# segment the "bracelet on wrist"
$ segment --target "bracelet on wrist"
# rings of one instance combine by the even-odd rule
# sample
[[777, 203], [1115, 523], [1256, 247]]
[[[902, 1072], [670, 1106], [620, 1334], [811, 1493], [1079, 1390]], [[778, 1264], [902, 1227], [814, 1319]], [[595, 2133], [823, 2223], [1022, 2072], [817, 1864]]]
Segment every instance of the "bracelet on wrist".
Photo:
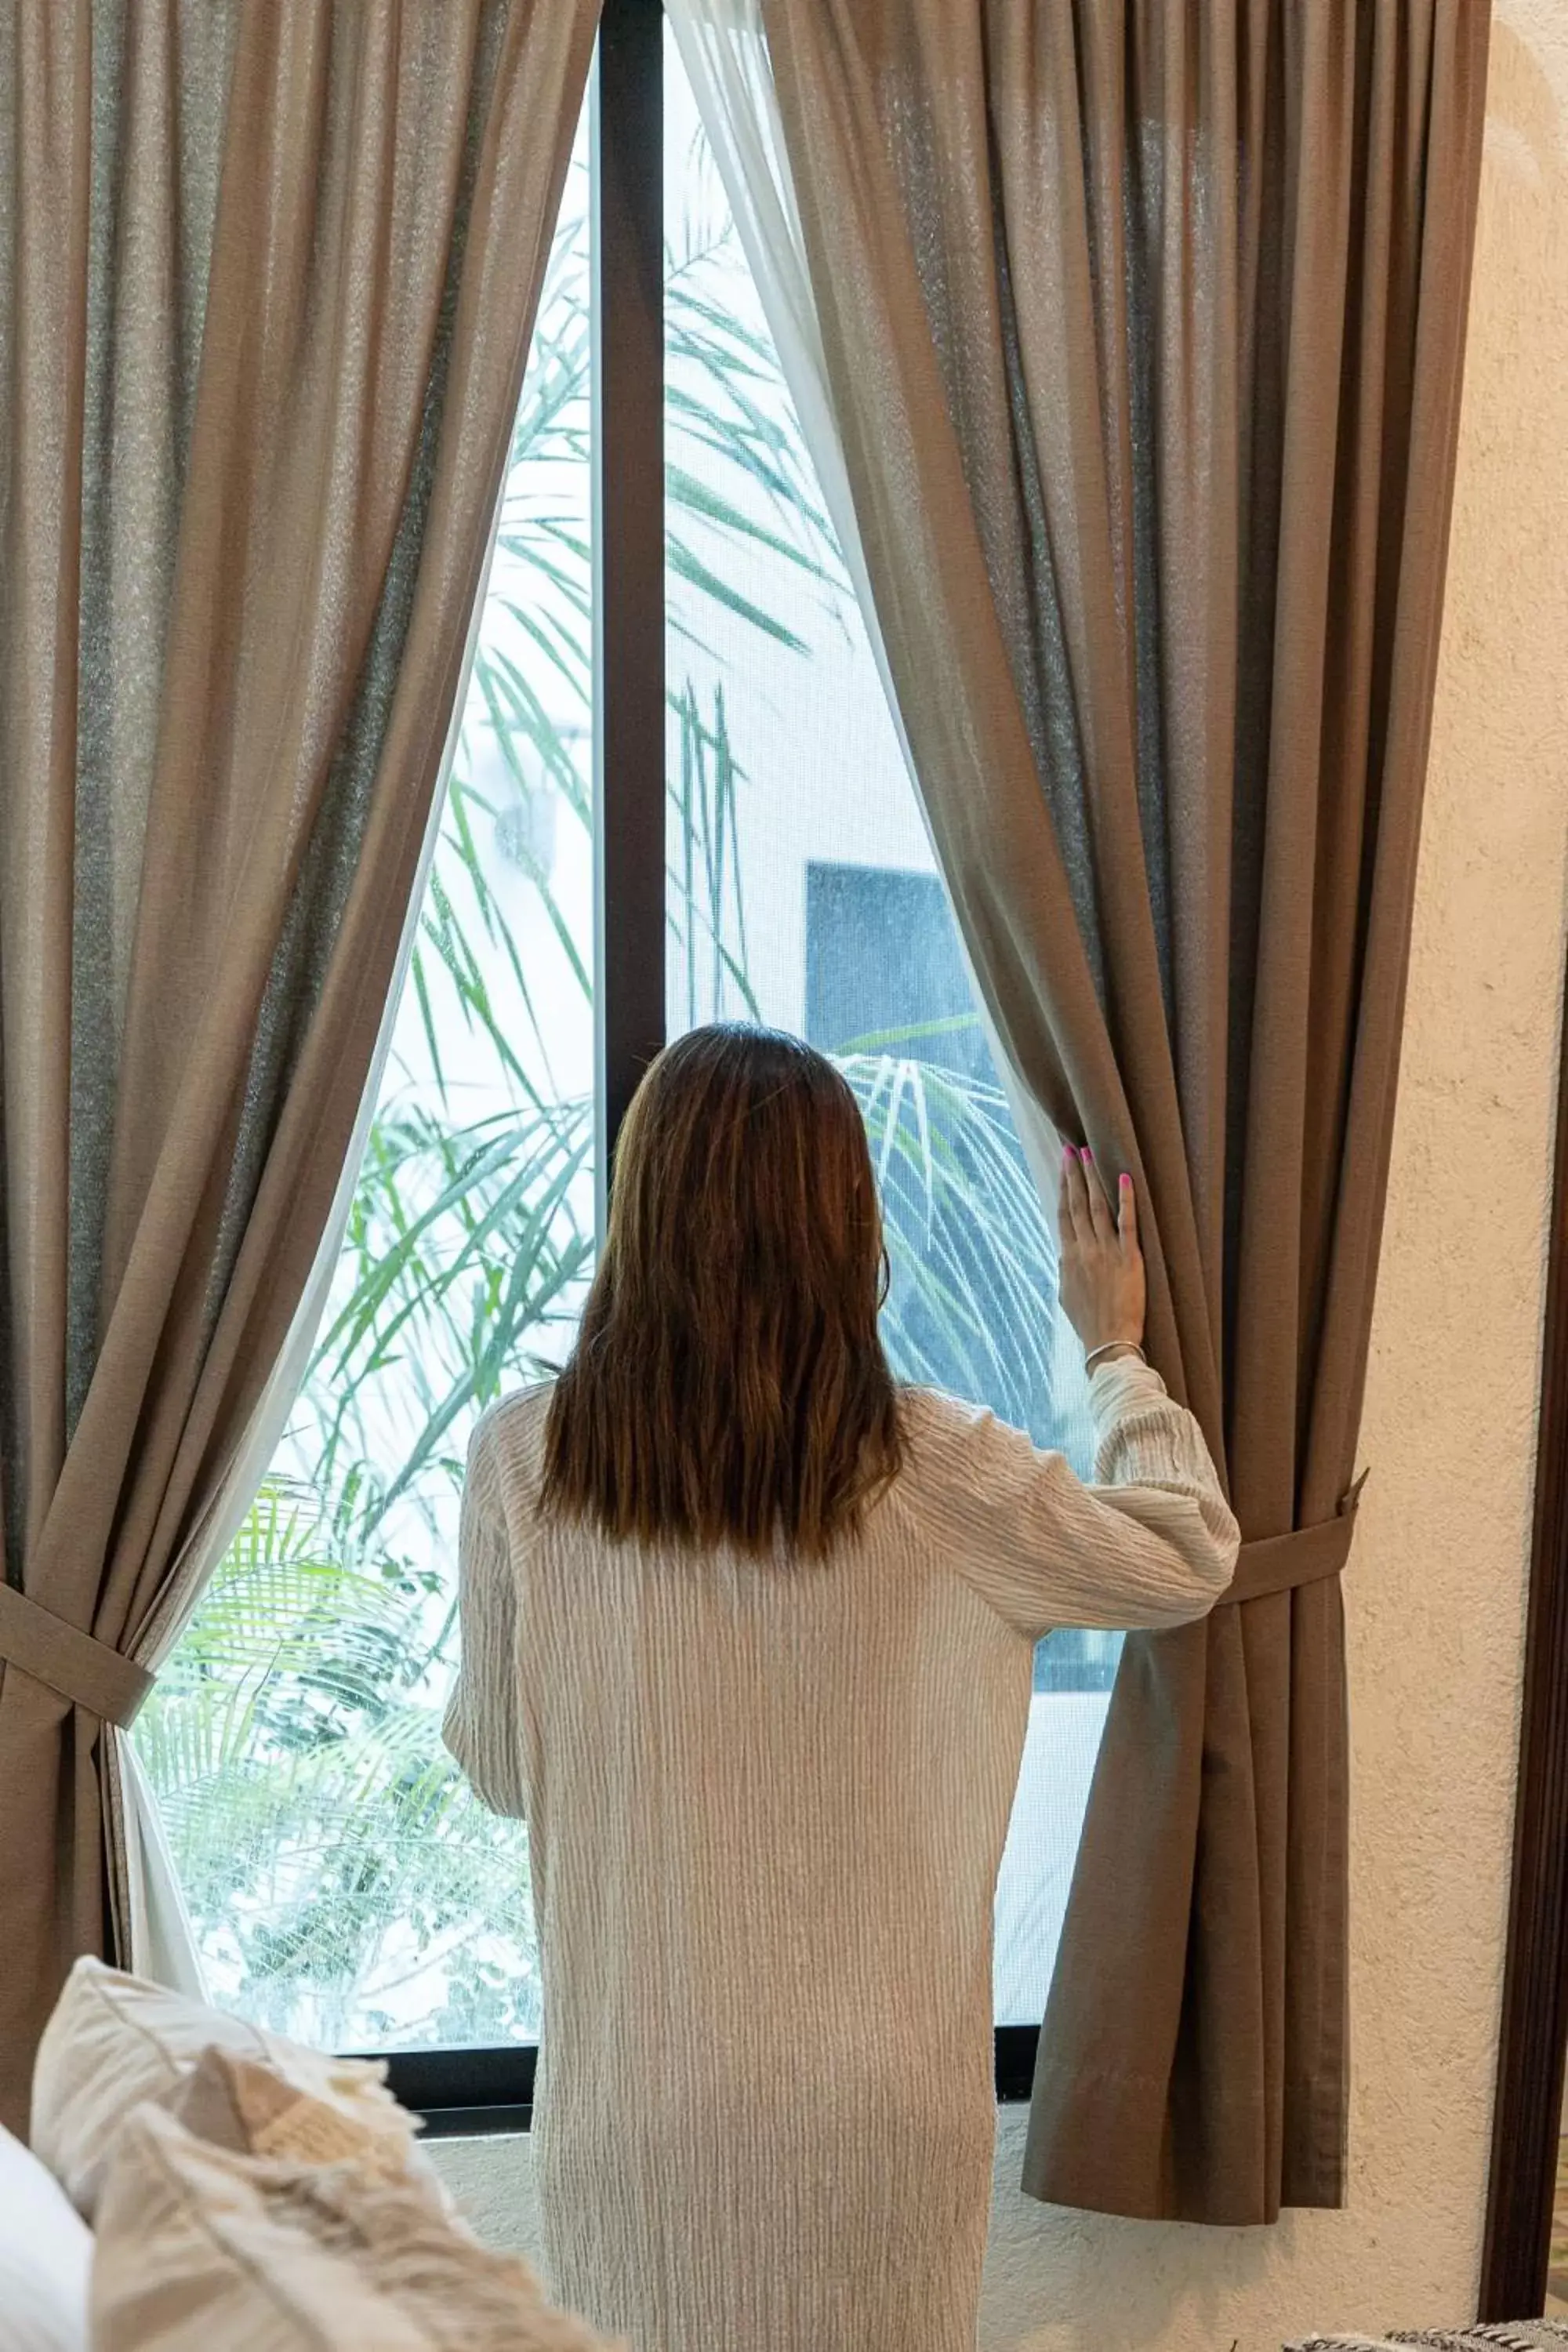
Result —
[[1148, 1360], [1143, 1349], [1139, 1343], [1124, 1341], [1106, 1342], [1085, 1354], [1085, 1371], [1091, 1375], [1102, 1360], [1113, 1357], [1129, 1354], [1136, 1358], [1140, 1363], [1147, 1366]]

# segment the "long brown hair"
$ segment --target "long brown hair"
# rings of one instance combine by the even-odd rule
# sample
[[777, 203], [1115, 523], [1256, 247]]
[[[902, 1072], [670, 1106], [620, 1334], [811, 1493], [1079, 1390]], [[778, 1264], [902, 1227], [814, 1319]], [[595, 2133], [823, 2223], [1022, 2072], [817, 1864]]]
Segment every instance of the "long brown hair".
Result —
[[898, 1399], [877, 1327], [885, 1264], [879, 1202], [862, 1118], [848, 1086], [827, 1059], [793, 1036], [767, 1030], [720, 1024], [690, 1031], [655, 1059], [637, 1092], [619, 1135], [606, 1239], [576, 1342], [549, 1407], [542, 1497], [546, 1509], [595, 1521], [609, 1534], [768, 1552], [779, 1537], [802, 1556], [819, 1559], [900, 1466]]

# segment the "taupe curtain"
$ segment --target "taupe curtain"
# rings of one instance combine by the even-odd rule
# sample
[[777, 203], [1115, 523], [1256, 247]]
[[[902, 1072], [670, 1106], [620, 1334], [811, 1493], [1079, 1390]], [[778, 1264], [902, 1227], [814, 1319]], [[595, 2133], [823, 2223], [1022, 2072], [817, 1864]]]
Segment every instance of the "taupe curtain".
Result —
[[1232, 1597], [1205, 1626], [1129, 1640], [1109, 1720], [1039, 2053], [1025, 2185], [1040, 2199], [1122, 2213], [1249, 2224], [1342, 2198], [1345, 2119], [1346, 1732], [1341, 1585], [1390, 1140], [1455, 447], [1489, 32], [1483, 0], [760, 0], [833, 405], [886, 656], [937, 846], [987, 1007], [1026, 1103], [1138, 1178], [1147, 1212], [1152, 1356], [1205, 1426], [1248, 1540]]
[[103, 1839], [107, 1727], [131, 1718], [147, 1679], [129, 1657], [216, 1488], [286, 1335], [344, 1164], [426, 826], [594, 36], [593, 0], [270, 1], [27, 0], [0, 16], [0, 1493], [5, 1575], [0, 1586], [0, 2117], [24, 2130], [33, 2042], [73, 1955], [111, 1947]]

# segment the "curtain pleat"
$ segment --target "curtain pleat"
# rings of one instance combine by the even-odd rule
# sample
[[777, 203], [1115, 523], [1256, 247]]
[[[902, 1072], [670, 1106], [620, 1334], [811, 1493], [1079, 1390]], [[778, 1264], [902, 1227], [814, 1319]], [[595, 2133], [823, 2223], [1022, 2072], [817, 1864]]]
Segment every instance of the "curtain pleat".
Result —
[[[174, 1591], [287, 1340], [343, 1174], [423, 850], [595, 32], [593, 0], [463, 0], [446, 7], [224, 5], [207, 10], [73, 2], [10, 11], [0, 42], [0, 1087], [5, 1153], [0, 1295], [0, 1481], [6, 1580], [46, 1612], [131, 1655], [194, 1596]], [[32, 2042], [74, 1954], [105, 1948], [107, 1727], [60, 1687], [0, 1664], [0, 1867], [9, 1941], [0, 1995], [0, 2116], [22, 2127]]]

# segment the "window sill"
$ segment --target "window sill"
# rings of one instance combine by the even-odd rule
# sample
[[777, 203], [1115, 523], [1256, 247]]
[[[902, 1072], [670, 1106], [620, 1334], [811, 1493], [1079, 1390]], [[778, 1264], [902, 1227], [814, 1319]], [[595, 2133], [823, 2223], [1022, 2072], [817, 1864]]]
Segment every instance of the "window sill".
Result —
[[[537, 2047], [531, 2043], [495, 2047], [381, 2053], [390, 2089], [405, 2108], [423, 2118], [426, 2139], [525, 2134], [531, 2129]], [[1007, 2024], [994, 2029], [996, 2097], [1001, 2105], [1026, 2103], [1031, 2093], [1039, 2028]]]

